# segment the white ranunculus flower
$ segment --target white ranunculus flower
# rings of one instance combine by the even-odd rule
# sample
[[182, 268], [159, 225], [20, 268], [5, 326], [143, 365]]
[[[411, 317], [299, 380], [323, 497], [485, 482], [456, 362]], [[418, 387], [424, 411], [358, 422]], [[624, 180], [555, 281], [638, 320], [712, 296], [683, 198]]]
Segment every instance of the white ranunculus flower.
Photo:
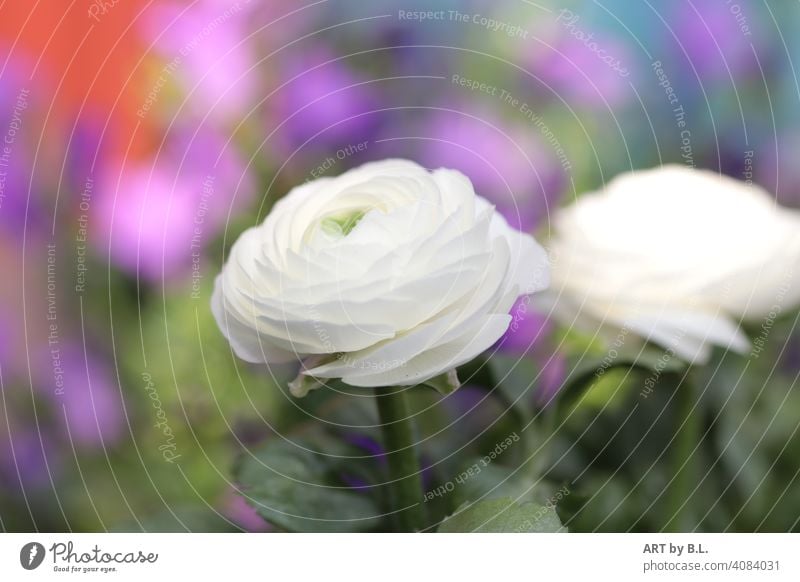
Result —
[[233, 246], [224, 268], [216, 280], [211, 306], [217, 322], [239, 358], [256, 363], [276, 363], [305, 358], [303, 374], [316, 378], [339, 378], [353, 386], [409, 385], [425, 381], [468, 361], [492, 345], [509, 328], [511, 306], [519, 296], [543, 289], [548, 283], [547, 255], [531, 236], [513, 230], [486, 200], [476, 195], [468, 178], [455, 170], [441, 169], [431, 172], [408, 160], [388, 160], [366, 164], [334, 178], [321, 178], [298, 186], [276, 204], [263, 223], [244, 232]]
[[779, 311], [800, 302], [800, 287], [794, 279], [800, 262], [800, 213], [779, 207], [763, 189], [710, 172], [679, 166], [666, 166], [661, 168], [624, 174], [611, 181], [602, 191], [586, 195], [557, 214], [550, 249], [553, 257], [552, 286], [545, 300], [563, 323], [607, 336], [612, 329], [625, 329], [674, 351], [680, 357], [691, 362], [707, 362], [713, 344], [746, 353], [750, 344], [738, 325], [739, 321], [763, 319], [779, 304]]

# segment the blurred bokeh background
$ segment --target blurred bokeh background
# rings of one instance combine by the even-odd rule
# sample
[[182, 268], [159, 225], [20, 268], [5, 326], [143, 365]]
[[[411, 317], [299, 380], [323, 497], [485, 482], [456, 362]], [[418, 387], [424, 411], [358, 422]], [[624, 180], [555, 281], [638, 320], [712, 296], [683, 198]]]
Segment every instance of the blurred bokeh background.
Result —
[[[460, 168], [517, 228], [547, 236], [551, 211], [624, 171], [671, 162], [710, 169], [765, 186], [783, 205], [800, 207], [800, 3], [751, 0], [441, 1], [126, 0], [117, 2], [5, 3], [0, 8], [0, 447], [0, 529], [8, 531], [203, 530], [270, 530], [235, 494], [230, 468], [252, 444], [297, 433], [321, 417], [349, 444], [380, 461], [380, 446], [346, 395], [318, 394], [297, 402], [284, 389], [294, 370], [255, 368], [235, 359], [211, 318], [208, 296], [227, 249], [242, 230], [263, 220], [273, 203], [296, 184], [376, 159], [405, 156], [427, 166]], [[776, 323], [761, 357], [749, 366], [727, 354], [711, 367], [704, 396], [709, 402], [698, 483], [690, 501], [695, 529], [748, 531], [797, 529], [800, 510], [797, 373], [800, 365], [793, 315]], [[631, 417], [636, 380], [609, 375], [554, 433], [545, 472], [550, 483], [570, 488], [560, 513], [572, 530], [648, 530], [662, 527], [657, 496], [669, 475], [663, 456], [671, 428], [666, 400], [650, 399]], [[490, 447], [509, 433], [514, 414], [476, 380], [421, 420], [431, 485], [459, 470], [436, 462], [468, 447]], [[573, 341], [531, 309], [500, 346], [507, 359], [525, 359], [534, 410], [556, 394], [574, 363], [554, 347]]]

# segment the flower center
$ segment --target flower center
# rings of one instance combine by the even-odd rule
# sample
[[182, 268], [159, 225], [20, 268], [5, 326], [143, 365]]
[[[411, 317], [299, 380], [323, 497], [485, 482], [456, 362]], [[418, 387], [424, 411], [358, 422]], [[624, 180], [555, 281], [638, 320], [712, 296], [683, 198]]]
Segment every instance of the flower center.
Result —
[[321, 220], [320, 225], [322, 229], [326, 234], [337, 237], [346, 237], [356, 226], [359, 222], [367, 213], [367, 209], [359, 209], [327, 216]]

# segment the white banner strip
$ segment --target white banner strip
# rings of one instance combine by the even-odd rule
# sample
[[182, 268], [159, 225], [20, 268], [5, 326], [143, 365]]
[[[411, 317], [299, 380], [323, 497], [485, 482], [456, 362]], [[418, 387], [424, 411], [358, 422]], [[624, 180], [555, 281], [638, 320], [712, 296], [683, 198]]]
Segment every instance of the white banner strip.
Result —
[[759, 581], [800, 580], [800, 537], [790, 534], [355, 534], [1, 534], [0, 539], [0, 581], [83, 579], [125, 581], [184, 579], [188, 575], [200, 574], [202, 580], [250, 580], [254, 575], [263, 580], [387, 581], [442, 580], [501, 582], [508, 580], [578, 580], [578, 576], [618, 580], [755, 580]]

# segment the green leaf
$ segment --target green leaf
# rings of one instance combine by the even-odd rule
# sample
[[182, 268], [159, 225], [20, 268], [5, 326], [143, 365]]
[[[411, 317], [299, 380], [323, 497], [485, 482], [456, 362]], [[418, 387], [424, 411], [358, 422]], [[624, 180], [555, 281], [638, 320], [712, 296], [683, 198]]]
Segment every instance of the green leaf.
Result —
[[615, 367], [610, 369], [600, 377], [593, 380], [583, 389], [583, 395], [580, 399], [580, 405], [595, 410], [604, 409], [608, 411], [618, 410], [623, 407], [627, 396], [634, 384], [630, 379], [638, 377], [631, 373], [631, 368]]
[[438, 528], [438, 533], [463, 533], [468, 532], [491, 533], [528, 533], [535, 532], [548, 533], [563, 532], [567, 530], [562, 526], [553, 506], [546, 507], [532, 503], [516, 504], [510, 497], [487, 500], [471, 505], [465, 504], [457, 512], [445, 520]]
[[241, 463], [237, 472], [237, 478], [244, 492], [246, 501], [256, 509], [258, 513], [268, 521], [290, 531], [307, 532], [349, 532], [370, 530], [379, 525], [381, 512], [377, 504], [366, 492], [355, 491], [335, 482], [335, 459], [310, 451], [308, 443], [291, 443], [275, 440], [267, 443]]
[[452, 507], [457, 507], [469, 502], [474, 502], [487, 497], [506, 497], [517, 499], [533, 500], [535, 478], [530, 475], [527, 467], [522, 467], [516, 471], [498, 463], [484, 464], [480, 458], [476, 458], [472, 464], [468, 466], [474, 468], [472, 475], [465, 471], [460, 474], [463, 480], [454, 490], [455, 503]]
[[535, 363], [532, 359], [527, 357], [517, 358], [495, 354], [489, 361], [489, 366], [496, 383], [495, 389], [497, 394], [506, 404], [510, 406], [512, 411], [518, 418], [521, 425], [526, 425], [534, 415], [533, 396], [535, 381], [539, 372]]
[[[610, 393], [617, 393], [621, 382], [631, 378], [629, 371], [633, 370], [658, 378], [683, 374], [688, 365], [676, 356], [668, 354], [664, 349], [652, 344], [640, 344], [633, 342], [637, 345], [623, 345], [618, 348], [610, 348], [603, 354], [590, 357], [582, 357], [580, 362], [574, 366], [565, 382], [559, 401], [562, 409], [569, 408], [581, 400], [583, 404], [604, 404]], [[593, 393], [582, 399], [581, 397], [591, 389]]]

